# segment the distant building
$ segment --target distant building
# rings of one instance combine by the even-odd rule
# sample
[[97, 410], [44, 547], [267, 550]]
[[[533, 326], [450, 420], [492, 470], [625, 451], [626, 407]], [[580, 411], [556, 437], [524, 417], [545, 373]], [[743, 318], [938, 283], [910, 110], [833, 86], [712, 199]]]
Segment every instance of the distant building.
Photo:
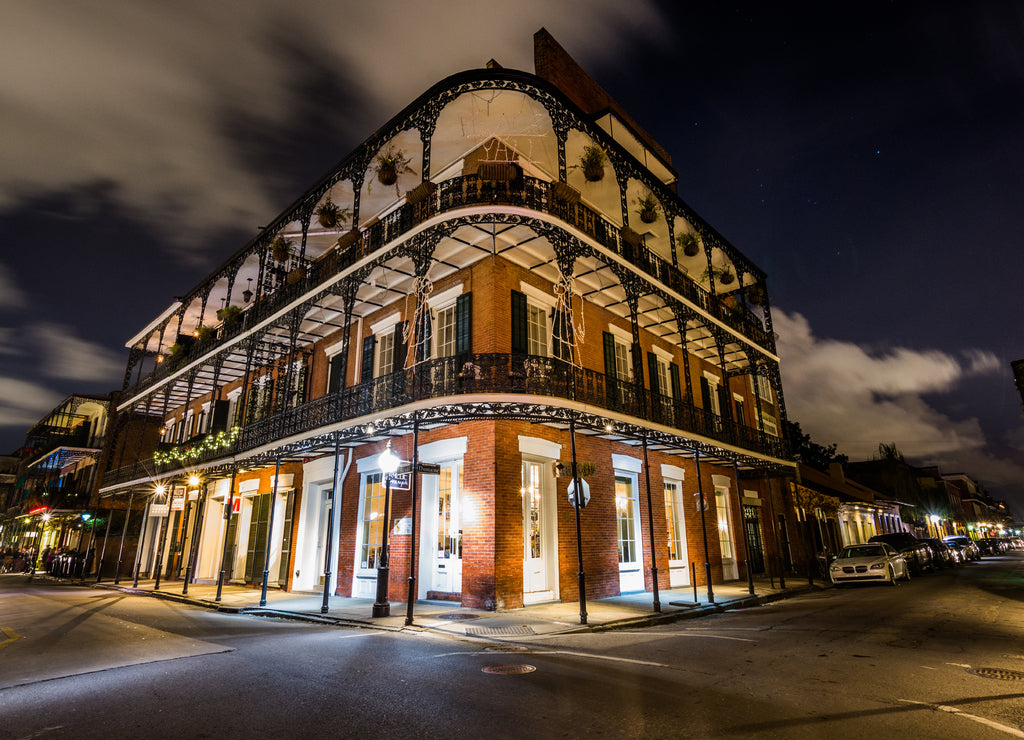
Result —
[[90, 503], [99, 481], [100, 458], [109, 418], [110, 396], [75, 394], [68, 397], [29, 430], [23, 445], [17, 452], [13, 471], [0, 478], [4, 497], [0, 546], [22, 549], [54, 549], [85, 550], [90, 544], [95, 512]]
[[[543, 30], [535, 38], [536, 75], [491, 65], [443, 79], [380, 128], [225, 263], [155, 317], [140, 316], [117, 412], [137, 421], [117, 428], [101, 496], [148, 502], [139, 556], [142, 574], [244, 583], [305, 590], [374, 597], [380, 565], [389, 563], [390, 599], [404, 599], [410, 574], [416, 578], [416, 595], [485, 609], [578, 598], [582, 566], [588, 597], [642, 591], [666, 587], [735, 579], [766, 571], [795, 522], [780, 481], [796, 470], [779, 432], [786, 417], [765, 274], [675, 194], [701, 183], [679, 177], [669, 157]], [[433, 466], [388, 485], [379, 459], [387, 444], [402, 460]], [[578, 520], [568, 489], [574, 460], [590, 498]], [[151, 457], [141, 439], [159, 433], [159, 449]]]

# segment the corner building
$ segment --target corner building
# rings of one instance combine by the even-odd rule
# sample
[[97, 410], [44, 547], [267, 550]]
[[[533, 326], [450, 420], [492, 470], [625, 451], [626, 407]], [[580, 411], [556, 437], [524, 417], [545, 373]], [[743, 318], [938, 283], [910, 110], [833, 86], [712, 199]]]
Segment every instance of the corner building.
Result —
[[[779, 432], [786, 417], [764, 274], [676, 195], [677, 175], [667, 154], [541, 30], [535, 37], [536, 75], [490, 65], [442, 80], [379, 129], [244, 247], [132, 338], [118, 418], [144, 420], [162, 436], [152, 459], [143, 450], [138, 425], [121, 424], [101, 494], [147, 501], [137, 561], [141, 573], [204, 581], [225, 580], [277, 587], [373, 598], [387, 529], [391, 600], [404, 600], [412, 567], [418, 598], [442, 599], [482, 609], [579, 598], [580, 551], [587, 599], [652, 589], [655, 566], [659, 588], [742, 578], [781, 563], [795, 519], [784, 506], [779, 479], [795, 469]], [[388, 443], [401, 460], [426, 467], [387, 486], [378, 459]], [[589, 501], [576, 517], [568, 489], [574, 459]]]

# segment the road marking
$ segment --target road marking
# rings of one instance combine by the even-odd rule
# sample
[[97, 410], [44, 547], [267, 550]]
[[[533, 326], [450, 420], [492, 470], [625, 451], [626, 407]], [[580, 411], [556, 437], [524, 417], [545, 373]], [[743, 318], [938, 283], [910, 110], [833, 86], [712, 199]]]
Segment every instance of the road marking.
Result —
[[971, 664], [961, 664], [957, 663], [947, 662], [946, 665], [949, 665], [957, 667], [967, 668], [971, 668]]
[[[655, 662], [613, 656], [609, 656], [562, 650], [540, 651], [530, 650], [515, 654], [524, 656], [547, 655], [566, 655], [570, 656], [642, 665], [672, 669], [676, 666]], [[490, 657], [495, 655], [495, 651], [457, 651], [437, 655], [436, 658], [463, 655], [486, 655]]]
[[921, 666], [921, 668], [928, 670], [937, 670], [936, 668], [928, 666]]
[[662, 631], [654, 632], [643, 632], [619, 631], [619, 634], [640, 635], [644, 635], [653, 637], [670, 636], [698, 637], [716, 639], [739, 641], [754, 643], [758, 641], [752, 639], [702, 633], [697, 633], [684, 631], [676, 632], [666, 632]]
[[1001, 731], [1007, 734], [1015, 737], [1024, 738], [1024, 731], [975, 715], [964, 712], [954, 707], [910, 700], [901, 699], [897, 701], [905, 703], [918, 705], [960, 716]]
[[0, 643], [0, 650], [16, 641], [20, 636], [13, 629], [9, 628], [0, 628], [0, 629], [8, 638]]

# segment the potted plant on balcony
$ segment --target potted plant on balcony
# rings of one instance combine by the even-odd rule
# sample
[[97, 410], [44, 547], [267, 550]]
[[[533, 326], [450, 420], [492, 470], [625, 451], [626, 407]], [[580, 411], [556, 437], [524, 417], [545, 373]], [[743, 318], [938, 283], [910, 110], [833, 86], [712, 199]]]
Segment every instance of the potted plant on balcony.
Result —
[[292, 254], [292, 242], [284, 237], [278, 236], [272, 243], [270, 249], [272, 258], [278, 262], [285, 262]]
[[555, 201], [566, 204], [574, 204], [579, 202], [582, 194], [576, 189], [564, 182], [554, 180], [551, 184], [551, 194]]
[[760, 305], [763, 303], [765, 296], [764, 288], [759, 284], [748, 286], [747, 291], [747, 300], [752, 305]]
[[202, 343], [210, 341], [216, 337], [217, 331], [215, 327], [207, 326], [204, 325], [197, 328], [196, 333], [196, 338], [198, 342]]
[[176, 341], [167, 348], [167, 356], [169, 360], [175, 361], [184, 356], [186, 349], [184, 345]]
[[714, 266], [709, 268], [704, 270], [700, 278], [700, 282], [709, 282], [712, 275], [719, 285], [725, 286], [731, 284], [736, 277], [729, 267], [721, 268]]
[[578, 168], [582, 169], [585, 179], [590, 182], [596, 182], [602, 180], [604, 176], [604, 169], [607, 157], [605, 152], [599, 145], [585, 145], [579, 161]]
[[404, 151], [389, 144], [384, 150], [377, 154], [374, 169], [378, 181], [385, 186], [396, 185], [396, 195], [398, 195], [397, 181], [401, 174], [415, 174], [414, 170], [410, 167], [411, 159], [405, 155]]
[[658, 211], [660, 204], [656, 197], [652, 193], [648, 192], [636, 200], [637, 212], [642, 222], [649, 224], [655, 222], [658, 217]]
[[346, 208], [341, 208], [331, 200], [329, 195], [328, 199], [317, 208], [316, 213], [319, 222], [322, 227], [329, 229], [333, 229], [342, 224], [347, 223], [351, 215], [351, 210]]
[[682, 249], [685, 256], [690, 257], [694, 257], [700, 252], [701, 246], [701, 238], [698, 232], [692, 231], [682, 233], [676, 237], [676, 242]]

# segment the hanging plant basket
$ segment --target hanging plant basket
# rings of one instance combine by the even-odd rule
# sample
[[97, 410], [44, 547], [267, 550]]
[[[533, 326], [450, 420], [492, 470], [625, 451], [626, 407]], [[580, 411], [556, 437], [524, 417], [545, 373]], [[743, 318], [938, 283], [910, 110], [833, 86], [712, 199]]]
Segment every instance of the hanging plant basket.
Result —
[[271, 255], [274, 260], [280, 262], [286, 262], [291, 255], [291, 249], [292, 245], [290, 241], [282, 237], [277, 237], [273, 242], [271, 246]]
[[724, 286], [729, 285], [733, 283], [735, 279], [735, 275], [732, 271], [728, 269], [723, 269], [718, 274], [718, 279], [720, 284]]
[[348, 221], [348, 214], [346, 210], [341, 208], [329, 199], [318, 207], [316, 213], [320, 225], [325, 228], [333, 229]]
[[699, 235], [695, 232], [687, 232], [677, 236], [677, 243], [682, 249], [685, 256], [690, 257], [694, 257], [700, 252], [701, 244]]
[[596, 182], [602, 180], [604, 176], [604, 169], [607, 157], [603, 149], [596, 145], [587, 145], [584, 149], [578, 166], [582, 169], [585, 179], [590, 182]]
[[752, 285], [747, 290], [747, 300], [752, 305], [761, 305], [764, 300], [764, 292], [762, 287], [758, 285]]
[[642, 222], [647, 224], [654, 223], [658, 217], [659, 202], [650, 192], [637, 200], [637, 212]]
[[[375, 170], [378, 181], [385, 186], [396, 185], [400, 174], [415, 174], [410, 165], [412, 160], [405, 155], [404, 151], [389, 145], [376, 156]], [[396, 188], [396, 195], [399, 194]]]

